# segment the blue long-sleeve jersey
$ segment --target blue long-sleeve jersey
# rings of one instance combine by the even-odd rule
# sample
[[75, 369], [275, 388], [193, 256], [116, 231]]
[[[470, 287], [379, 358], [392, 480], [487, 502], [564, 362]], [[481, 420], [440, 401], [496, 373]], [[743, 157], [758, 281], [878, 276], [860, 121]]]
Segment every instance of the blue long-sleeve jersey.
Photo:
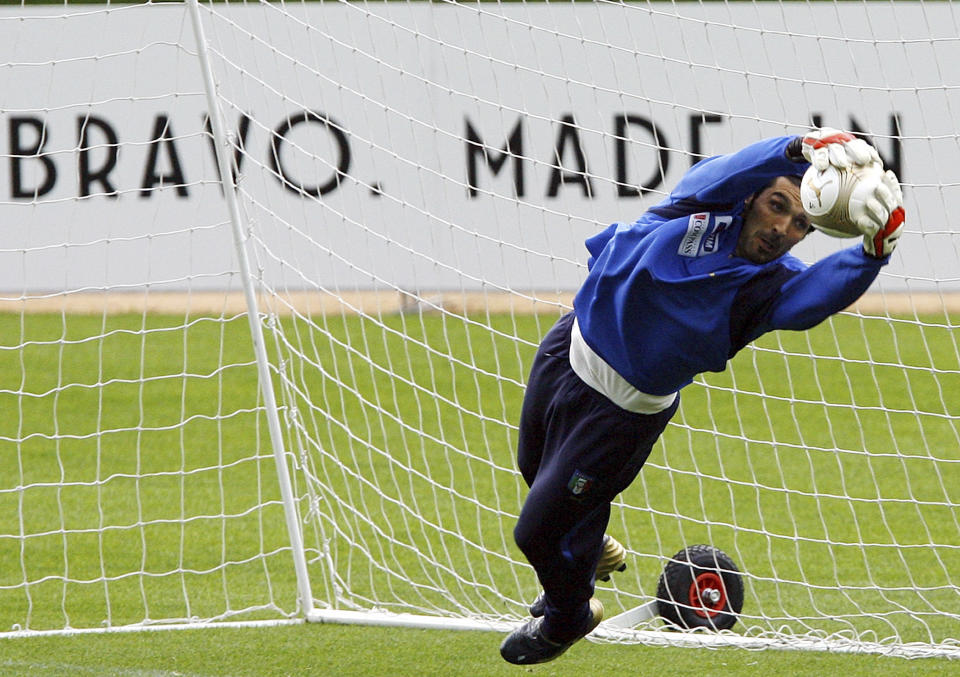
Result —
[[789, 159], [785, 151], [793, 137], [780, 137], [757, 142], [735, 153], [703, 160], [688, 171], [668, 197], [632, 224], [616, 223], [586, 241], [589, 273], [573, 303], [582, 339], [608, 365], [636, 389], [652, 395], [668, 395], [689, 384], [699, 372], [724, 370], [729, 359], [749, 342], [774, 329], [808, 329], [852, 303], [864, 293], [887, 260], [868, 257], [859, 244], [829, 256], [809, 267], [789, 253], [762, 265], [734, 255], [743, 222], [744, 200], [779, 176], [802, 175], [809, 165]]

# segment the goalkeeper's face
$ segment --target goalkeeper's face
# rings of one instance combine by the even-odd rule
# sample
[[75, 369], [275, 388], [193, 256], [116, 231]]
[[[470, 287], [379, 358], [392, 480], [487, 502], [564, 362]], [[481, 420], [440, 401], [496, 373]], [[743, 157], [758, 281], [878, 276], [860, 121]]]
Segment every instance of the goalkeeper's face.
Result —
[[743, 222], [735, 254], [754, 263], [767, 263], [785, 254], [809, 232], [811, 225], [801, 203], [799, 186], [788, 177], [778, 177], [774, 182], [748, 199], [742, 216]]

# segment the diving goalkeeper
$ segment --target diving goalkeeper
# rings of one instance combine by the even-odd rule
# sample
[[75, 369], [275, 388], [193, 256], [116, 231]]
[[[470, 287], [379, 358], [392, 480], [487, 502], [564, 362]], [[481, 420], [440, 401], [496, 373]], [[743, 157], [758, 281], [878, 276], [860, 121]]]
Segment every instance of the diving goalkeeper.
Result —
[[625, 549], [606, 533], [612, 499], [632, 483], [680, 402], [679, 391], [703, 371], [724, 371], [727, 361], [747, 344], [772, 329], [806, 330], [853, 303], [867, 290], [895, 248], [903, 226], [902, 193], [892, 171], [877, 179], [868, 214], [875, 222], [859, 244], [827, 256], [810, 267], [788, 253], [812, 228], [800, 200], [800, 178], [810, 165], [846, 167], [880, 161], [873, 147], [849, 134], [825, 128], [803, 136], [770, 138], [731, 154], [705, 159], [690, 169], [667, 198], [632, 223], [615, 223], [586, 241], [589, 274], [574, 299], [574, 311], [562, 317], [545, 336], [534, 359], [521, 411], [517, 463], [529, 490], [514, 531], [515, 541], [536, 572], [544, 591], [530, 607], [533, 618], [507, 635], [499, 651], [510, 663], [527, 664], [552, 660], [594, 629], [602, 619], [603, 607], [593, 596], [595, 580], [623, 567]]

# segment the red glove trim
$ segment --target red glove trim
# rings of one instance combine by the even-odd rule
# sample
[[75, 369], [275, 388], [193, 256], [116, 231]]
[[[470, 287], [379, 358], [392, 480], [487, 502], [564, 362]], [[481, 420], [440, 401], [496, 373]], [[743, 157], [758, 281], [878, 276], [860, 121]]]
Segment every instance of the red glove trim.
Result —
[[873, 237], [873, 243], [875, 255], [879, 256], [883, 256], [883, 243], [886, 237], [898, 229], [905, 222], [905, 212], [903, 207], [898, 207], [891, 213], [885, 226]]
[[818, 149], [832, 143], [842, 143], [855, 140], [856, 137], [846, 132], [838, 132], [838, 133], [819, 139], [809, 139], [805, 136], [802, 143], [805, 145], [810, 146], [814, 149]]

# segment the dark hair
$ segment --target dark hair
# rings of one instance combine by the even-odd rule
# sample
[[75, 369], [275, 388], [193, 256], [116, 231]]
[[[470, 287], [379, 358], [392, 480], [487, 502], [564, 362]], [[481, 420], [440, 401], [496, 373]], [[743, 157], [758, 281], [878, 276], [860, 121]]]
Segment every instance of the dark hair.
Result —
[[798, 187], [801, 185], [802, 178], [803, 177], [791, 174], [789, 175], [784, 175], [775, 177], [767, 184], [756, 192], [759, 193], [766, 189], [771, 187], [775, 184], [778, 179], [782, 178], [786, 179]]

